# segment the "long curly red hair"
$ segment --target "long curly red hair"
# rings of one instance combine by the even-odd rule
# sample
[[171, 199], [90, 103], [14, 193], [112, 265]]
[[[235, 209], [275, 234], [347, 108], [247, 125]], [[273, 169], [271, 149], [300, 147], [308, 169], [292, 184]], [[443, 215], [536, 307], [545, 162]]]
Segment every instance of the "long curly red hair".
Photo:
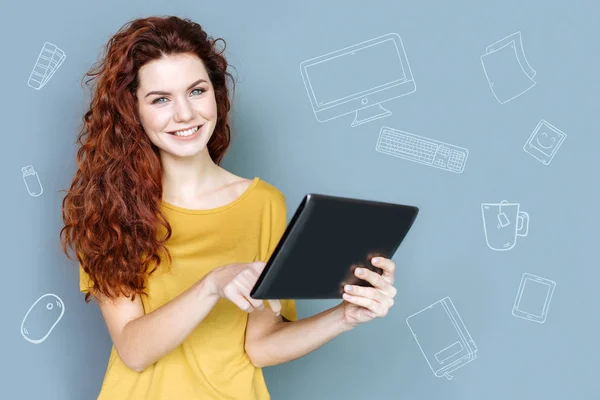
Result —
[[[233, 85], [232, 75], [227, 71], [228, 63], [223, 55], [225, 42], [222, 38], [212, 39], [196, 22], [174, 16], [160, 17], [155, 16], [128, 21], [106, 44], [104, 59], [97, 62], [83, 77], [89, 77], [86, 84], [96, 79], [96, 86], [90, 105], [83, 118], [83, 125], [77, 139], [77, 171], [62, 203], [63, 227], [60, 232], [61, 247], [69, 259], [73, 259], [68, 250], [74, 249], [79, 264], [92, 280], [93, 286], [84, 298], [87, 303], [96, 292], [110, 298], [121, 295], [134, 299], [137, 294], [144, 294], [148, 275], [156, 270], [161, 263], [163, 253], [172, 260], [165, 243], [171, 236], [172, 230], [160, 207], [162, 196], [162, 169], [157, 147], [151, 143], [140, 124], [137, 108], [138, 71], [144, 64], [167, 55], [187, 53], [197, 55], [203, 62], [213, 86], [217, 104], [218, 118], [213, 134], [207, 145], [211, 158], [216, 164], [220, 163], [230, 143], [230, 128], [228, 117], [230, 107], [228, 77]], [[162, 238], [157, 237], [162, 226], [165, 234]], [[223, 43], [222, 50], [217, 49], [218, 41]]]

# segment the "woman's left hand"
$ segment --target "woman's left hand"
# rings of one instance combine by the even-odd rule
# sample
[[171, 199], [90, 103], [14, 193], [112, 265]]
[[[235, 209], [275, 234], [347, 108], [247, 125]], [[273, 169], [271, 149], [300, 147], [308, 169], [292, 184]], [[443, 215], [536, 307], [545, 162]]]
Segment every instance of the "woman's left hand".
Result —
[[367, 281], [373, 285], [373, 287], [366, 287], [355, 285], [345, 285], [343, 296], [344, 301], [341, 305], [343, 312], [343, 323], [353, 327], [378, 317], [385, 317], [394, 303], [393, 299], [398, 291], [393, 285], [394, 281], [395, 263], [390, 259], [379, 257], [374, 257], [371, 261], [373, 265], [382, 269], [383, 271], [381, 275], [366, 268], [357, 268], [354, 272], [356, 276]]

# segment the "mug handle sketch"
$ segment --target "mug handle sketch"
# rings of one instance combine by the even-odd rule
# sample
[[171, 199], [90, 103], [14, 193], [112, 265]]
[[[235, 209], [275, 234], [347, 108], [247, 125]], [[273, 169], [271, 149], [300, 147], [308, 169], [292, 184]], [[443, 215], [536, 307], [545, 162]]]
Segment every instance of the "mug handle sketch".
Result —
[[519, 211], [517, 218], [518, 223], [517, 226], [517, 236], [523, 236], [521, 237], [527, 236], [529, 229], [529, 215], [527, 212], [523, 211]]

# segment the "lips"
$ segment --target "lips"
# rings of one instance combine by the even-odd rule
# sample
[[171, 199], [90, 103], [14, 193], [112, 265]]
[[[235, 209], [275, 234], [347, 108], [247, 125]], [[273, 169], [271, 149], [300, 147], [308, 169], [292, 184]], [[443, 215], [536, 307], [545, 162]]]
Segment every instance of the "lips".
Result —
[[195, 125], [197, 126], [192, 126], [187, 128], [175, 131], [167, 132], [167, 133], [172, 135], [176, 135], [177, 132], [183, 132], [188, 130], [191, 129], [198, 127], [197, 131], [196, 132], [201, 129], [203, 125]]

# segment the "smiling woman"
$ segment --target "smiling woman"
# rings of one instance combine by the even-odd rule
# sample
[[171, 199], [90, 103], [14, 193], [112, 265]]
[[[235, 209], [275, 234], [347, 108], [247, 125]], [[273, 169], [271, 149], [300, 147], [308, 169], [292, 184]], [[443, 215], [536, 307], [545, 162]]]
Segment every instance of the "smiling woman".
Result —
[[277, 188], [258, 177], [247, 179], [234, 175], [219, 165], [230, 143], [228, 64], [216, 46], [220, 39], [211, 39], [197, 23], [175, 17], [136, 19], [122, 28], [108, 43], [105, 59], [87, 75], [98, 81], [78, 139], [77, 171], [63, 203], [62, 248], [70, 258], [67, 247], [74, 249], [79, 262], [80, 286], [86, 301], [97, 300], [113, 344], [98, 400], [228, 399], [270, 400], [261, 368], [290, 361], [311, 352], [338, 335], [372, 319], [386, 315], [396, 291], [393, 285], [394, 262], [381, 258], [382, 276], [367, 269], [358, 277], [373, 284], [373, 288], [347, 287], [343, 303], [309, 318], [298, 320], [294, 300], [254, 300], [249, 294], [286, 229], [286, 198]]
[[[215, 94], [203, 61], [196, 55], [187, 53], [165, 56], [148, 62], [139, 69], [139, 85], [136, 92], [137, 99], [143, 99], [138, 102], [138, 111], [143, 128], [152, 143], [164, 153], [174, 156], [185, 157], [198, 153], [205, 149], [209, 138], [205, 133], [214, 131], [218, 118], [218, 108]], [[200, 77], [190, 84], [189, 77]], [[157, 86], [161, 86], [161, 90], [154, 90]]]
[[[236, 398], [241, 399], [269, 399], [269, 395], [261, 370], [255, 359], [254, 343], [275, 325], [297, 319], [293, 301], [265, 303], [250, 298], [249, 291], [264, 264], [256, 260], [266, 260], [283, 232], [286, 218], [285, 198], [279, 190], [260, 178], [247, 179], [234, 175], [219, 166], [230, 142], [229, 113], [228, 64], [216, 46], [222, 39], [211, 39], [197, 23], [175, 17], [131, 20], [109, 41], [104, 61], [86, 74], [98, 82], [79, 137], [78, 169], [63, 203], [64, 226], [60, 233], [64, 252], [70, 257], [66, 247], [74, 248], [79, 264], [81, 289], [87, 302], [96, 299], [114, 344], [98, 399], [125, 400]], [[260, 313], [260, 320], [247, 329], [251, 312]]]

